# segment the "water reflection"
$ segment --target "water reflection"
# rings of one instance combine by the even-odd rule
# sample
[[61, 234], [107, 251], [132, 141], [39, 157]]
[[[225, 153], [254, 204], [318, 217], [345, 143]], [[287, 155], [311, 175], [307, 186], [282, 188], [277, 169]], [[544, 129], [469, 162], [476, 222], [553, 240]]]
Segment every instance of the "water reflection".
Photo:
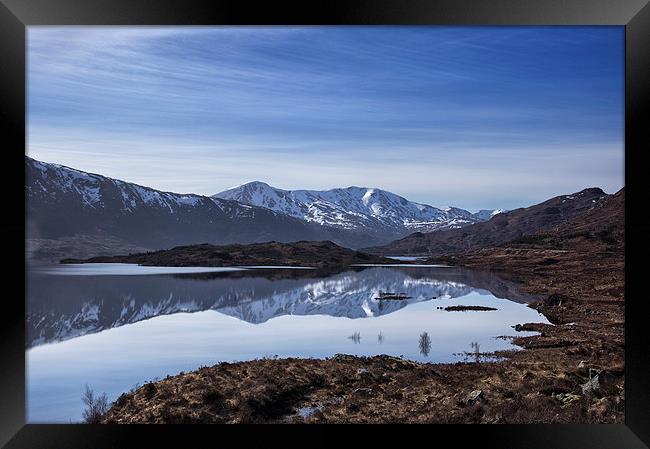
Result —
[[475, 359], [475, 362], [478, 363], [480, 362], [480, 344], [477, 342], [472, 342], [470, 345], [472, 349], [473, 354]]
[[[530, 299], [516, 292], [514, 284], [491, 275], [454, 268], [425, 268], [371, 267], [324, 273], [313, 270], [246, 270], [223, 273], [144, 275], [60, 276], [37, 272], [28, 272], [27, 321], [27, 394], [28, 422], [67, 422], [81, 419], [82, 411], [79, 395], [86, 382], [113, 400], [136, 384], [223, 361], [249, 360], [262, 357], [307, 357], [324, 358], [339, 353], [367, 356], [386, 354], [424, 362], [455, 362], [471, 340], [476, 343], [475, 352], [513, 348], [508, 340], [493, 338], [511, 333], [513, 324], [529, 322], [547, 322], [542, 315], [520, 303]], [[440, 307], [455, 305], [497, 306], [494, 312], [447, 312]], [[409, 299], [377, 300], [379, 291], [403, 293]]]
[[361, 340], [361, 337], [360, 332], [356, 332], [354, 333], [347, 338], [351, 340], [356, 344], [359, 344]]
[[[28, 273], [27, 325], [27, 346], [31, 347], [45, 343], [64, 340], [132, 323], [162, 315], [209, 310], [215, 310], [251, 323], [261, 323], [283, 315], [308, 315], [323, 314], [336, 317], [361, 318], [390, 314], [410, 304], [440, 298], [457, 298], [476, 291], [519, 302], [527, 302], [531, 298], [517, 291], [514, 284], [490, 274], [454, 268], [388, 268], [382, 267], [364, 268], [359, 267], [341, 272], [317, 270], [298, 270], [276, 269], [138, 276], [134, 275], [92, 276], [57, 276], [39, 272]], [[411, 297], [406, 300], [376, 300], [379, 291], [400, 291]]]
[[428, 334], [427, 332], [422, 332], [424, 333], [420, 334], [419, 343], [420, 354], [426, 357], [429, 355], [431, 347], [431, 339]]
[[497, 361], [500, 357], [495, 354], [494, 351], [490, 352], [481, 352], [481, 345], [478, 341], [474, 341], [470, 343], [471, 351], [464, 351], [454, 354], [460, 357], [465, 361], [472, 361], [475, 363], [479, 363], [482, 361]]

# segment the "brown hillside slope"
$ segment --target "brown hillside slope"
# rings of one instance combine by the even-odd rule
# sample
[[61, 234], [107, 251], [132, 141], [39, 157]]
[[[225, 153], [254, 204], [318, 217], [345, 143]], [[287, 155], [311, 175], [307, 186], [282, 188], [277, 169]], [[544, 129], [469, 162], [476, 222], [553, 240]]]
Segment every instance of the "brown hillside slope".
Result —
[[541, 203], [526, 208], [522, 208], [496, 215], [488, 221], [458, 229], [428, 233], [415, 233], [384, 246], [364, 249], [363, 251], [375, 254], [425, 255], [438, 256], [446, 254], [458, 254], [486, 247], [495, 246], [532, 234], [555, 227], [589, 210], [609, 196], [598, 188], [589, 188], [573, 194], [555, 197]]
[[[563, 224], [543, 232], [539, 232], [496, 247], [483, 248], [469, 253], [433, 258], [428, 262], [441, 261], [467, 267], [505, 272], [524, 282], [530, 292], [559, 292], [569, 297], [586, 298], [592, 301], [604, 301], [613, 300], [623, 302], [625, 253], [624, 248], [624, 210], [625, 192], [624, 188], [600, 203], [591, 210]], [[562, 321], [571, 320], [564, 311]]]

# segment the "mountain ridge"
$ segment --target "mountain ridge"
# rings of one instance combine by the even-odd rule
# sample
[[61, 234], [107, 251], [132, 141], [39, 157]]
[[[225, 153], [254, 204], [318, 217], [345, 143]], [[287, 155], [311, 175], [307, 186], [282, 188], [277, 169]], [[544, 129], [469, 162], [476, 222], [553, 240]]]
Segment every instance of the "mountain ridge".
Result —
[[[111, 238], [121, 242], [143, 248], [163, 248], [200, 242], [229, 243], [239, 242], [248, 243], [272, 240], [286, 241], [305, 239], [319, 240], [336, 237], [304, 222], [266, 209], [240, 204], [235, 201], [214, 199], [201, 195], [166, 192], [56, 164], [45, 163], [25, 156], [26, 183], [25, 187], [27, 236], [29, 240], [43, 240], [49, 242], [80, 236], [90, 236], [97, 239]], [[74, 247], [73, 241], [69, 241], [67, 246]], [[71, 257], [83, 255], [70, 253]]]
[[[384, 222], [364, 212], [353, 198], [362, 199], [369, 189], [352, 188], [356, 193], [343, 199], [342, 205], [324, 201], [318, 207], [312, 206], [314, 216], [322, 218], [309, 221], [286, 212], [248, 204], [232, 199], [163, 191], [58, 164], [42, 162], [25, 155], [26, 228], [27, 232], [26, 252], [30, 260], [55, 261], [68, 257], [77, 258], [113, 255], [126, 252], [168, 248], [206, 242], [214, 244], [245, 244], [269, 241], [292, 242], [303, 240], [330, 240], [345, 247], [354, 248], [388, 243], [407, 234], [404, 226], [393, 226], [405, 219], [392, 209]], [[469, 212], [450, 207], [448, 212], [436, 209], [440, 216], [454, 218], [435, 225], [447, 226], [460, 226], [476, 220]], [[428, 211], [431, 206], [421, 205], [380, 189], [371, 189], [370, 197], [374, 192], [394, 203], [407, 203], [412, 212], [413, 207]], [[347, 227], [327, 219], [338, 216], [355, 218]], [[371, 206], [380, 211], [384, 211], [381, 206]], [[339, 193], [350, 189], [333, 189]]]
[[445, 230], [432, 233], [415, 233], [384, 246], [364, 248], [363, 251], [375, 254], [394, 254], [435, 256], [464, 253], [486, 247], [495, 246], [560, 225], [579, 215], [588, 211], [603, 200], [611, 196], [595, 186], [569, 195], [561, 195], [531, 206], [497, 214], [489, 220], [459, 229]]
[[437, 208], [429, 205], [410, 201], [396, 194], [379, 188], [354, 186], [324, 190], [287, 190], [274, 187], [262, 181], [252, 181], [215, 194], [212, 198], [236, 200], [241, 203], [259, 207], [264, 207], [308, 222], [345, 229], [362, 229], [370, 233], [382, 232], [387, 235], [398, 236], [419, 230], [428, 232], [443, 229], [451, 229], [466, 226], [484, 220], [485, 211], [480, 215], [476, 215], [466, 210], [456, 207]]

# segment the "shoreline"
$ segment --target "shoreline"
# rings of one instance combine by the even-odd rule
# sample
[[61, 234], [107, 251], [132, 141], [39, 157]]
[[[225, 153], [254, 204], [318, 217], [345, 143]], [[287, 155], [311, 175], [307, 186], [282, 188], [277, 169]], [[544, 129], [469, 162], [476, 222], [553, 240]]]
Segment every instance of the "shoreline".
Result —
[[[368, 357], [339, 355], [326, 359], [264, 359], [233, 363], [223, 363], [151, 382], [118, 398], [103, 420], [108, 423], [218, 422], [222, 423], [273, 422], [377, 423], [384, 422], [470, 423], [624, 423], [623, 257], [575, 252], [562, 253], [558, 262], [550, 265], [539, 264], [547, 255], [541, 248], [538, 257], [530, 257], [530, 250], [524, 260], [496, 251], [491, 255], [484, 251], [480, 258], [454, 256], [443, 261], [470, 268], [487, 269], [517, 279], [524, 291], [545, 297], [529, 305], [545, 315], [551, 324], [523, 323], [514, 327], [515, 331], [537, 331], [538, 336], [513, 336], [511, 342], [522, 349], [494, 352], [499, 361], [425, 364], [383, 355]], [[602, 370], [600, 386], [589, 391], [589, 369], [594, 373]], [[592, 270], [583, 270], [585, 262], [594, 265]]]

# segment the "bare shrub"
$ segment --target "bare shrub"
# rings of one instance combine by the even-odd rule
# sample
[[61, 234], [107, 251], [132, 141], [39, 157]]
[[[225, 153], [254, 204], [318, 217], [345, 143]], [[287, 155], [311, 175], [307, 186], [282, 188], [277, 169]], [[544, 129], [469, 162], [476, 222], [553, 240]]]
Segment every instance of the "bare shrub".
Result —
[[108, 410], [108, 399], [106, 394], [104, 393], [96, 397], [93, 390], [87, 385], [85, 385], [85, 390], [83, 396], [81, 398], [86, 407], [82, 414], [84, 422], [88, 424], [99, 424]]

